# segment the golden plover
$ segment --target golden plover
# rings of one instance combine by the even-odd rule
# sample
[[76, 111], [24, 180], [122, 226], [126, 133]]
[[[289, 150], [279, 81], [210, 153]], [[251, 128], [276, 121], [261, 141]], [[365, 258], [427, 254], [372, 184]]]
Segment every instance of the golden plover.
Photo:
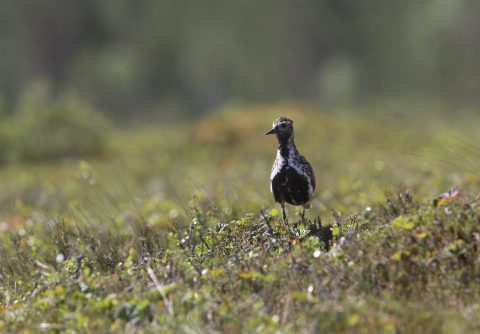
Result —
[[276, 134], [278, 145], [277, 155], [272, 168], [270, 180], [271, 180], [271, 191], [276, 202], [280, 203], [282, 208], [283, 222], [286, 223], [285, 203], [298, 206], [303, 206], [302, 221], [304, 221], [305, 209], [310, 207], [316, 184], [314, 173], [310, 163], [300, 154], [295, 145], [294, 140], [294, 136], [293, 121], [285, 117], [280, 117], [273, 122], [272, 129], [264, 135]]

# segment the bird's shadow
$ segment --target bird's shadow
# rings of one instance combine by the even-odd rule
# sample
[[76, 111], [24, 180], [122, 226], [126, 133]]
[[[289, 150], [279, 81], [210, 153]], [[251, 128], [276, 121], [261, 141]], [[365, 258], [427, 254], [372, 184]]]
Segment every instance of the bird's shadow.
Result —
[[[324, 225], [320, 217], [318, 216], [312, 220], [306, 219], [300, 219], [292, 224], [286, 223], [283, 228], [286, 228], [287, 233], [291, 235], [292, 240], [297, 240], [301, 242], [311, 237], [315, 237], [321, 242], [322, 242], [327, 252], [330, 250], [333, 238], [332, 228], [331, 224]], [[272, 217], [267, 215], [261, 210], [260, 215], [269, 233], [274, 234], [279, 234], [278, 230], [272, 226], [273, 221]]]
[[332, 227], [330, 224], [326, 225], [323, 224], [321, 219], [318, 215], [313, 221], [306, 219], [303, 221], [301, 220], [293, 224], [292, 227], [293, 229], [298, 230], [302, 227], [309, 231], [301, 239], [301, 241], [309, 237], [314, 237], [324, 244], [325, 251], [329, 252], [333, 238], [333, 234], [331, 229]]

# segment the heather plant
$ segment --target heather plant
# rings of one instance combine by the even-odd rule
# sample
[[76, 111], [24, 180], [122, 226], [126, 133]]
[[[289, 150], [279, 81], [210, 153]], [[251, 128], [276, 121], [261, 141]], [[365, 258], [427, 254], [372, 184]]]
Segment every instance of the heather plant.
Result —
[[[109, 132], [110, 154], [100, 159], [87, 157], [40, 165], [3, 166], [0, 172], [3, 190], [0, 196], [0, 329], [4, 332], [259, 332], [263, 333], [320, 332], [351, 333], [473, 333], [479, 331], [480, 214], [476, 176], [457, 168], [460, 164], [442, 164], [423, 155], [418, 141], [439, 152], [448, 143], [434, 131], [413, 132], [396, 121], [370, 119], [367, 123], [339, 114], [320, 113], [306, 106], [284, 105], [272, 107], [241, 107], [203, 120], [197, 125]], [[298, 120], [296, 130], [305, 134], [301, 144], [311, 160], [318, 178], [318, 190], [304, 222], [300, 217], [301, 210], [287, 208], [288, 224], [282, 224], [282, 213], [272, 200], [268, 185], [272, 156], [272, 142], [263, 142], [263, 119], [268, 126], [273, 114], [284, 113]], [[462, 135], [476, 137], [466, 124]], [[378, 142], [390, 144], [388, 150], [376, 147]], [[247, 116], [249, 127], [238, 124]], [[397, 150], [405, 150], [413, 154], [401, 155]], [[443, 129], [441, 120], [434, 129]]]

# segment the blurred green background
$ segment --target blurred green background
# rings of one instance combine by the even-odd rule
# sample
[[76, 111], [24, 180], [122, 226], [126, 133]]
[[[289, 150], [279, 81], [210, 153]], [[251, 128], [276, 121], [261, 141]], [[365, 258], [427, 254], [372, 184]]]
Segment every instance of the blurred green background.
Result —
[[298, 100], [307, 101], [331, 108], [369, 105], [392, 99], [400, 101], [406, 110], [411, 104], [432, 105], [449, 113], [472, 108], [479, 103], [480, 69], [480, 3], [474, 1], [450, 0], [413, 1], [273, 0], [251, 1], [229, 0], [190, 1], [186, 0], [134, 1], [49, 0], [45, 1], [3, 1], [0, 13], [0, 89], [3, 114], [17, 113], [19, 101], [39, 82], [49, 87], [49, 94], [55, 96], [75, 93], [80, 101], [121, 124], [154, 119], [185, 120], [218, 109], [228, 102], [268, 103], [280, 100]]

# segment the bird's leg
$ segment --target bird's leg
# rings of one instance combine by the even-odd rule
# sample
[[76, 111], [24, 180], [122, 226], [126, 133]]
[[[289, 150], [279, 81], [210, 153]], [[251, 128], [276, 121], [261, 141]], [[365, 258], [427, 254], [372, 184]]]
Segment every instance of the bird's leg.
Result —
[[282, 210], [283, 219], [283, 223], [286, 224], [287, 222], [287, 218], [285, 210], [285, 203], [283, 202], [281, 202]]
[[301, 215], [301, 219], [302, 223], [305, 223], [305, 207], [303, 207], [303, 210]]

